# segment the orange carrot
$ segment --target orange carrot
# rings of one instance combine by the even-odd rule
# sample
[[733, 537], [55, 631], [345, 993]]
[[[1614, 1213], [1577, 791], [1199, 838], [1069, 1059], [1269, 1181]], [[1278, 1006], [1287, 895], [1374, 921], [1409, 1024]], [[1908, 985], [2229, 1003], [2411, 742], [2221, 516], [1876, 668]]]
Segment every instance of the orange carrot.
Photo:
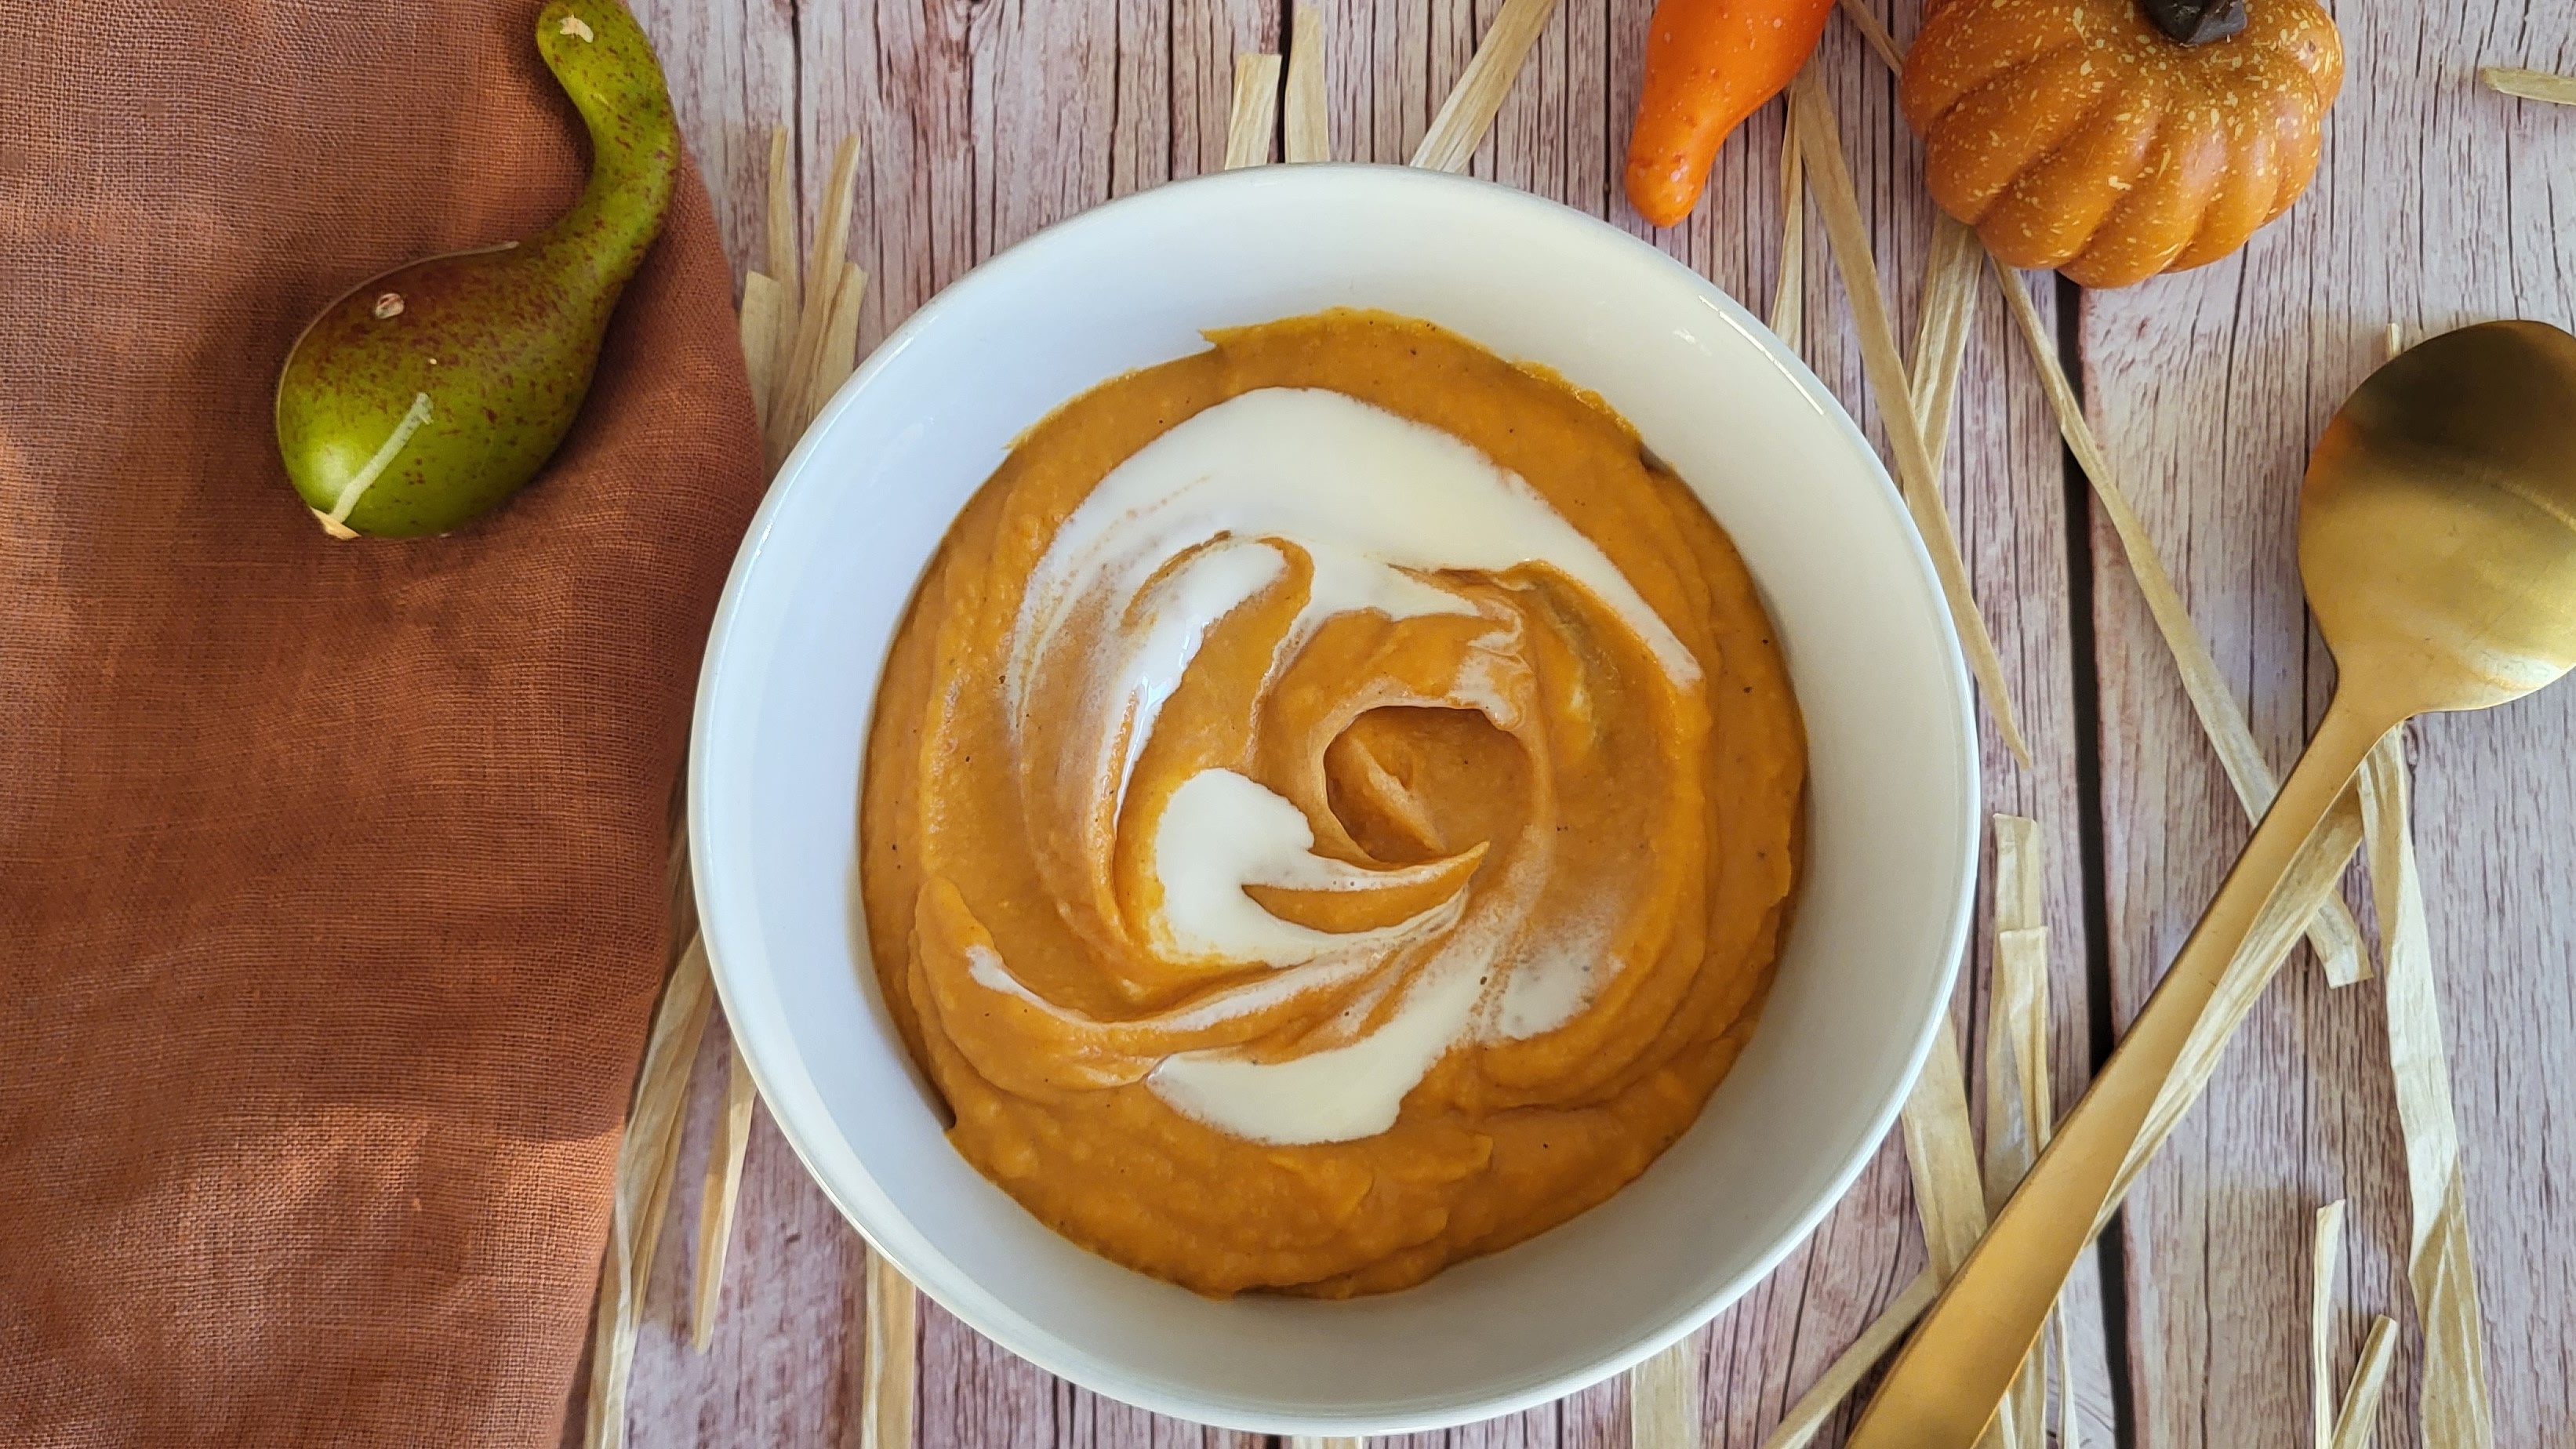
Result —
[[1835, 0], [1658, 0], [1647, 43], [1642, 98], [1631, 140], [1625, 179], [1627, 194], [1638, 212], [1660, 227], [1677, 223], [1693, 208], [1720, 144], [1750, 113], [1785, 87], [1816, 47]]

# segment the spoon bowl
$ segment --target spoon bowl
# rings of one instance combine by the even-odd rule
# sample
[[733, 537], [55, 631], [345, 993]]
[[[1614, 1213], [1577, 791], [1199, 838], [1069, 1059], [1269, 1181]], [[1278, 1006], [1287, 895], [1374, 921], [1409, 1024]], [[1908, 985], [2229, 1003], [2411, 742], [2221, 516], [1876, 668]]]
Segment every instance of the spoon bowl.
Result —
[[2576, 664], [2576, 337], [2541, 322], [2501, 321], [2470, 326], [2430, 339], [2379, 368], [2340, 408], [2313, 452], [2302, 494], [2300, 560], [2307, 599], [2347, 681], [2408, 691], [2386, 702], [2406, 715], [2500, 704], [2552, 682]]

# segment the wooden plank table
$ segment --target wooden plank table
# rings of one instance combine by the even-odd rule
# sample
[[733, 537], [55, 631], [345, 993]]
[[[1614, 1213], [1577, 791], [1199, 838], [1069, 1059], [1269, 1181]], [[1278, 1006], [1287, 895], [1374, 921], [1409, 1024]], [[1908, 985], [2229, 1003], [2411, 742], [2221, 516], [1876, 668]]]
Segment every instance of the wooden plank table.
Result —
[[[2439, 8], [2343, 3], [2349, 74], [2310, 196], [2238, 258], [2118, 294], [2037, 284], [2093, 418], [2272, 759], [2285, 765], [2325, 700], [2331, 669], [2303, 622], [2291, 540], [2300, 460], [2326, 415], [2378, 358], [2388, 322], [2420, 331], [2505, 314], [2576, 323], [2576, 110], [2509, 101], [2474, 86], [2479, 63], [2576, 70], [2576, 12], [2556, 0], [2458, 0]], [[855, 133], [862, 147], [852, 252], [872, 276], [861, 347], [996, 250], [1099, 202], [1220, 164], [1235, 53], [1282, 49], [1285, 0], [641, 0], [739, 271], [759, 261], [768, 127], [794, 128], [808, 243], [833, 143]], [[2288, 1446], [2306, 1440], [2309, 1214], [2328, 1198], [2351, 1199], [2338, 1386], [2371, 1313], [2396, 1315], [2402, 1331], [2379, 1443], [2415, 1445], [2417, 1338], [2404, 1269], [2408, 1215], [2378, 986], [2331, 990], [2304, 958], [2286, 973], [2074, 1289], [2085, 1443]], [[1977, 307], [1944, 489], [2036, 759], [2024, 770], [1986, 733], [1989, 804], [2041, 820], [2049, 857], [2054, 1073], [2065, 1106], [2169, 958], [2247, 831], [2110, 534], [2065, 458], [2031, 366], [1991, 288]], [[2500, 1443], [2568, 1443], [2576, 1333], [2576, 1197], [2554, 1189], [2576, 1152], [2576, 1100], [2553, 1070], [2576, 1048], [2566, 884], [2576, 878], [2576, 690], [2416, 729], [2419, 833], [2466, 1157]], [[723, 1033], [709, 1032], [635, 1369], [629, 1443], [786, 1446], [859, 1444], [865, 1252], [764, 1118], [754, 1131], [717, 1334], [704, 1355], [685, 1342], [696, 1194], [723, 1082]], [[1471, 169], [1627, 226], [1767, 312], [1780, 250], [1777, 104], [1727, 146], [1699, 213], [1663, 233], [1629, 215], [1616, 185], [1651, 0], [1563, 0]], [[1893, 1140], [1810, 1242], [1695, 1340], [1707, 1442], [1749, 1447], [1923, 1262], [1904, 1161]], [[1140, 1412], [1051, 1379], [923, 1305], [918, 1440], [939, 1449], [1252, 1443]], [[1394, 163], [1408, 158], [1501, 0], [1321, 0], [1334, 155]], [[1820, 58], [1899, 319], [1911, 319], [1932, 215], [1888, 72], [1838, 20]], [[1627, 1445], [1627, 1394], [1615, 1382], [1516, 1418], [1421, 1438], [1422, 1445]], [[1810, 215], [1803, 300], [1808, 360], [1877, 437], [1846, 304]], [[1979, 1081], [1984, 945], [1958, 1004]], [[1900, 39], [1913, 31], [1917, 0], [1874, 0]]]

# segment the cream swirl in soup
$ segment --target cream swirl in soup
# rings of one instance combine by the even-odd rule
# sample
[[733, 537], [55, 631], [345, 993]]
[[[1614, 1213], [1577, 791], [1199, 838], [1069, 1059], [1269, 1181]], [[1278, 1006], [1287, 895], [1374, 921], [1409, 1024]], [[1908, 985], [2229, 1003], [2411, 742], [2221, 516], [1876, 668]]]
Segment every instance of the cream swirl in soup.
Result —
[[1102, 385], [1034, 429], [961, 518], [925, 580], [892, 658], [868, 761], [863, 883], [879, 969], [917, 1050], [955, 1112], [958, 1148], [1049, 1223], [1114, 1258], [1210, 1293], [1261, 1287], [1336, 1294], [1398, 1286], [1541, 1229], [1616, 1190], [1687, 1126], [1751, 1027], [1792, 881], [1804, 750], [1767, 619], [1717, 525], [1598, 403], [1419, 322], [1337, 312], [1218, 336], [1212, 351]]

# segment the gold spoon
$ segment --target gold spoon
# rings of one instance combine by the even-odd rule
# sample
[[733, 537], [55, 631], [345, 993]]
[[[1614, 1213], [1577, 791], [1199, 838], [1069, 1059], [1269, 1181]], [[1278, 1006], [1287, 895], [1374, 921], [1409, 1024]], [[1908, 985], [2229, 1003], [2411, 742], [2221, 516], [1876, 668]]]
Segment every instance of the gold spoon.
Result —
[[2102, 1071], [1913, 1336], [1847, 1442], [1847, 1449], [1968, 1449], [1977, 1442], [2036, 1340], [2074, 1262], [2089, 1241], [2123, 1163], [2223, 974], [2301, 847], [2384, 734], [2419, 713], [2487, 708], [2541, 688], [2576, 666], [2576, 337], [2539, 322], [2477, 324], [2427, 341], [2381, 367], [2345, 403], [2314, 450], [2301, 495], [2300, 567], [2313, 613], [2339, 665], [2339, 689], [2310, 744], [2171, 968]]

